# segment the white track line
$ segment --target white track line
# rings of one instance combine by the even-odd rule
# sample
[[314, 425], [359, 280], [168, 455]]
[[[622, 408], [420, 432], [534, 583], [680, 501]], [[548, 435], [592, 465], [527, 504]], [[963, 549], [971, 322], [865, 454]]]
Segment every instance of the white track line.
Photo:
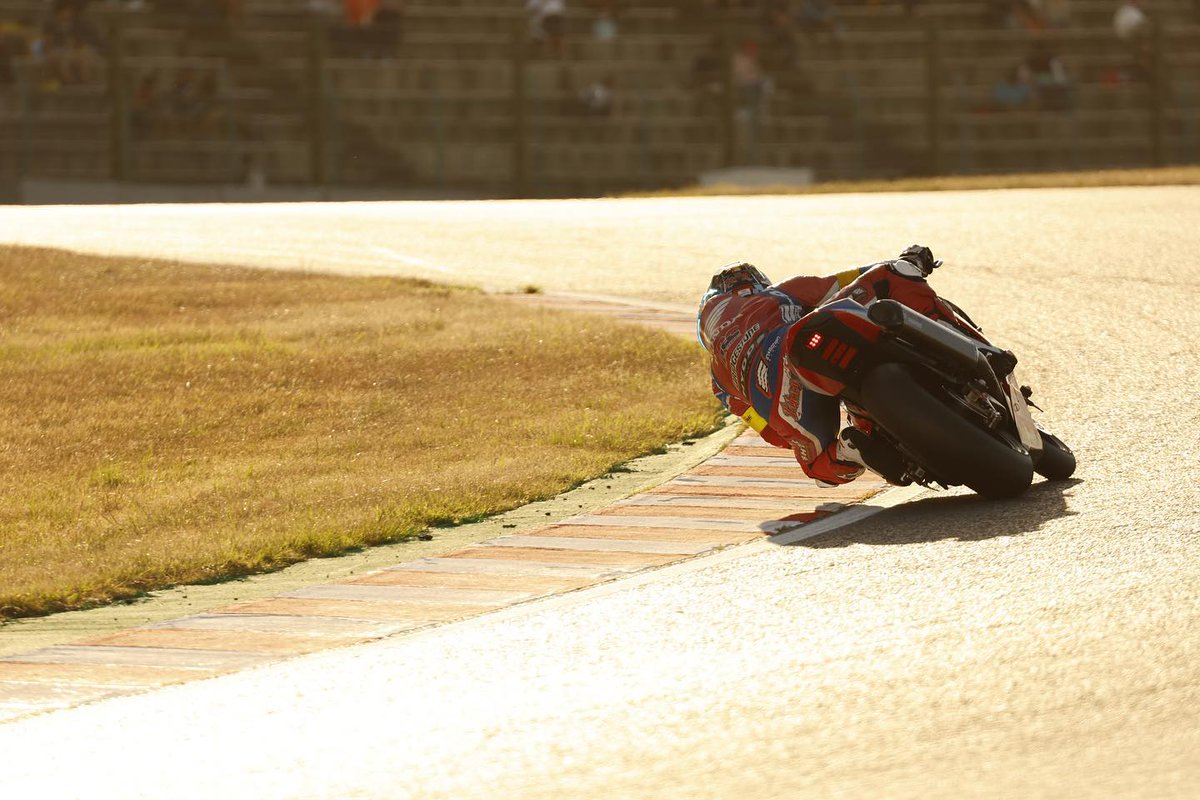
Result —
[[393, 249], [386, 247], [376, 245], [369, 247], [371, 251], [407, 265], [420, 268], [427, 269], [442, 273], [451, 273], [455, 271], [452, 268], [436, 264], [421, 258], [407, 255]]

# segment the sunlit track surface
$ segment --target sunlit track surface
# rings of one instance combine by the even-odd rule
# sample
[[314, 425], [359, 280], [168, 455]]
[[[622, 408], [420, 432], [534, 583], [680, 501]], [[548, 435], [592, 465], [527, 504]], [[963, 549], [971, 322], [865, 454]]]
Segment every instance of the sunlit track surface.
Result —
[[418, 634], [0, 726], [0, 796], [244, 796], [491, 797], [994, 796], [1193, 797], [1200, 778], [1200, 489], [1197, 484], [1200, 365], [1200, 189], [1132, 189], [671, 201], [261, 207], [257, 208], [0, 209], [0, 238], [110, 251], [306, 268], [410, 274], [514, 290], [531, 283], [544, 289], [692, 303], [716, 264], [739, 257], [757, 261], [771, 276], [829, 271], [925, 241], [948, 262], [934, 282], [1017, 354], [1049, 421], [1081, 456], [1076, 482], [1037, 486], [1019, 502], [989, 503], [956, 492], [925, 497], [824, 537], [517, 614], [504, 612]]

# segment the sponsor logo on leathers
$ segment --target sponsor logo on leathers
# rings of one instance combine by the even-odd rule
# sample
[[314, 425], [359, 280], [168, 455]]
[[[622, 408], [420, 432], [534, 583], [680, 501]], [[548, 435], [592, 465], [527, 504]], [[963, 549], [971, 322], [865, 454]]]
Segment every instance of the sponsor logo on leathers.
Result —
[[806, 464], [811, 463], [819, 451], [819, 442], [800, 421], [800, 410], [804, 391], [807, 387], [800, 376], [793, 373], [792, 367], [784, 367], [780, 391], [780, 399], [775, 412], [788, 429], [784, 436], [792, 447], [799, 460]]
[[717, 302], [711, 309], [705, 309], [705, 319], [702, 326], [702, 334], [707, 342], [714, 342], [723, 330], [733, 324], [733, 320], [721, 318], [732, 299], [727, 297]]
[[730, 357], [730, 362], [732, 366], [737, 361], [746, 347], [755, 337], [755, 336], [761, 328], [760, 324], [756, 323], [750, 327], [734, 349]]
[[782, 337], [778, 336], [773, 339], [764, 354], [764, 359], [769, 362], [773, 359], [774, 355], [778, 348]]
[[755, 347], [746, 347], [761, 338], [758, 334], [761, 329], [761, 325], [756, 323], [744, 334], [730, 355], [728, 361], [736, 389], [744, 395], [747, 389], [746, 370], [746, 360]]
[[723, 354], [727, 351], [732, 344], [737, 340], [740, 335], [740, 330], [735, 329], [725, 336], [718, 346], [719, 351]]
[[800, 400], [803, 390], [797, 378], [793, 376], [791, 367], [784, 367], [780, 389], [780, 398], [777, 409], [778, 416], [789, 426], [793, 428], [800, 428], [799, 413]]
[[808, 312], [801, 306], [796, 305], [789, 305], [785, 306], [781, 306], [779, 310], [782, 324], [791, 324], [806, 316]]
[[766, 362], [760, 362], [758, 366], [757, 375], [757, 379], [758, 387], [762, 393], [768, 397], [772, 397], [770, 385], [770, 376], [768, 367]]

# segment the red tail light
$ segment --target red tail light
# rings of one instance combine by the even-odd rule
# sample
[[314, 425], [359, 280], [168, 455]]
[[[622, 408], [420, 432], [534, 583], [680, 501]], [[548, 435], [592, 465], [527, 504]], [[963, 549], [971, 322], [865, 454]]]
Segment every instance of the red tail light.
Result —
[[847, 343], [836, 338], [825, 339], [821, 333], [814, 333], [806, 342], [807, 349], [815, 350], [824, 342], [824, 347], [820, 354], [822, 359], [838, 365], [843, 369], [847, 368], [857, 354], [857, 349]]

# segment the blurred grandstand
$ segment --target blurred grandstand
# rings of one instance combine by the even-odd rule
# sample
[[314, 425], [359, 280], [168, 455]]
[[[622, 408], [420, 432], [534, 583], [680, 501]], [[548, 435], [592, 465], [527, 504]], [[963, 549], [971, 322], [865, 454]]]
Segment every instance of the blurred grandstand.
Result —
[[694, 184], [703, 173], [730, 167], [761, 167], [819, 181], [912, 175], [1105, 168], [1200, 162], [1200, 4], [1192, 0], [1154, 0], [1117, 25], [1115, 0], [845, 0], [829, 3], [758, 0], [575, 0], [567, 3], [562, 28], [533, 21], [523, 0], [0, 0], [0, 184], [12, 198], [29, 179], [249, 186], [386, 187], [433, 196], [450, 192], [489, 196], [580, 196]]

